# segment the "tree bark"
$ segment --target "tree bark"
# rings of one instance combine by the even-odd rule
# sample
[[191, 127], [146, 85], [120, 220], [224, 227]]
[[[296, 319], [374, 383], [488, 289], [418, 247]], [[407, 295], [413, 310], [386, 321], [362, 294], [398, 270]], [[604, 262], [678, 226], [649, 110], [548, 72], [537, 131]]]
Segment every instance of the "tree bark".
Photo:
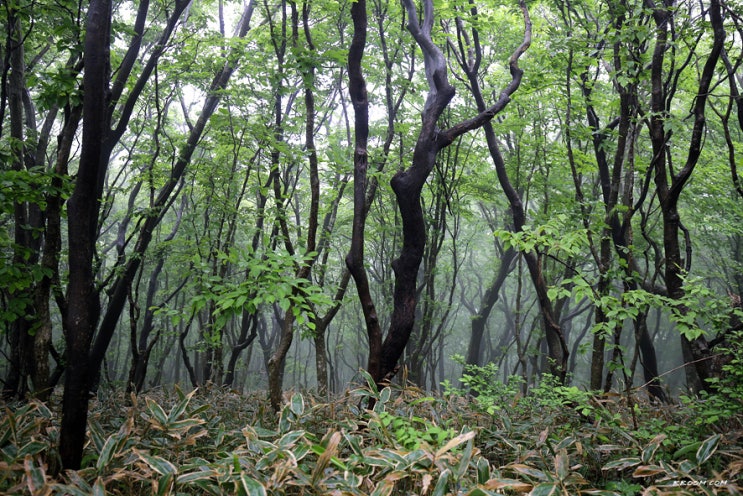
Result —
[[69, 258], [69, 281], [67, 291], [68, 308], [65, 319], [67, 350], [67, 361], [60, 436], [60, 452], [63, 468], [75, 470], [80, 468], [87, 421], [90, 369], [89, 350], [100, 312], [99, 296], [94, 285], [93, 260], [103, 182], [108, 164], [108, 153], [104, 146], [108, 139], [109, 129], [107, 119], [109, 100], [109, 82], [110, 66], [109, 55], [112, 9], [111, 0], [91, 0], [87, 18], [84, 57], [83, 137], [77, 180], [68, 206]]
[[[10, 129], [10, 138], [11, 166], [14, 171], [19, 172], [26, 170], [25, 158], [27, 146], [25, 142], [24, 123], [23, 94], [25, 90], [25, 69], [23, 35], [21, 21], [14, 9], [8, 9], [8, 22], [7, 29], [9, 73], [7, 89]], [[19, 398], [25, 397], [28, 391], [28, 380], [32, 374], [33, 360], [33, 338], [32, 334], [33, 318], [20, 314], [9, 325], [10, 363], [9, 373], [4, 384], [3, 397], [8, 398], [15, 396]], [[39, 252], [34, 250], [34, 241], [30, 230], [29, 203], [25, 201], [16, 201], [13, 208], [14, 242], [12, 264], [21, 268], [24, 264], [34, 264]], [[24, 302], [30, 297], [30, 289], [17, 289], [10, 296]]]
[[[713, 43], [703, 67], [692, 112], [693, 124], [689, 147], [684, 165], [678, 172], [671, 171], [669, 145], [670, 133], [665, 126], [665, 121], [671, 110], [668, 98], [668, 83], [664, 78], [664, 64], [666, 52], [669, 48], [669, 33], [673, 18], [672, 2], [666, 0], [660, 4], [652, 3], [656, 34], [655, 47], [652, 58], [651, 75], [651, 113], [649, 125], [653, 154], [651, 165], [654, 171], [654, 179], [663, 221], [663, 249], [665, 257], [665, 279], [668, 297], [678, 300], [684, 297], [684, 273], [688, 271], [691, 261], [688, 256], [682, 256], [680, 236], [681, 225], [678, 203], [680, 195], [691, 176], [698, 162], [706, 128], [705, 110], [717, 64], [722, 53], [725, 36], [719, 0], [711, 0], [707, 13], [713, 33]], [[704, 335], [691, 339], [681, 335], [681, 344], [686, 364], [687, 380], [692, 388], [710, 389], [705, 379], [712, 376], [709, 346]], [[682, 306], [677, 310], [682, 313], [689, 310]]]
[[375, 378], [380, 374], [381, 367], [380, 358], [382, 343], [382, 334], [375, 306], [371, 296], [367, 272], [364, 266], [364, 234], [366, 219], [366, 195], [368, 160], [368, 136], [369, 132], [368, 115], [368, 98], [366, 84], [362, 72], [361, 64], [365, 49], [368, 23], [366, 0], [358, 0], [351, 5], [351, 12], [354, 28], [354, 32], [348, 55], [349, 93], [354, 111], [354, 211], [352, 229], [351, 247], [345, 261], [347, 267], [355, 283], [364, 318], [369, 344], [369, 353], [367, 367], [368, 372]]
[[[512, 78], [493, 106], [486, 108], [480, 85], [478, 73], [482, 56], [482, 49], [479, 43], [479, 36], [472, 36], [474, 47], [474, 58], [470, 59], [464, 54], [460, 54], [460, 64], [467, 74], [471, 93], [475, 99], [480, 115], [451, 129], [453, 130], [468, 126], [483, 127], [488, 148], [501, 186], [509, 202], [513, 219], [513, 227], [516, 232], [521, 231], [526, 222], [526, 214], [519, 192], [513, 186], [507, 173], [504, 161], [497, 143], [494, 129], [490, 121], [494, 115], [502, 110], [510, 102], [510, 97], [520, 86], [523, 72], [518, 65], [519, 58], [528, 48], [531, 42], [531, 24], [526, 6], [522, 0], [520, 6], [524, 15], [525, 25], [524, 41], [511, 56], [508, 64]], [[569, 351], [564, 337], [547, 294], [547, 285], [542, 272], [541, 259], [533, 252], [524, 252], [523, 256], [530, 274], [532, 282], [536, 291], [549, 352], [549, 368], [551, 373], [562, 380], [566, 375]], [[477, 13], [473, 6], [472, 12]]]
[[486, 290], [481, 301], [480, 308], [472, 318], [471, 328], [471, 332], [466, 359], [466, 363], [470, 365], [482, 365], [482, 339], [484, 335], [488, 318], [495, 304], [499, 300], [500, 291], [508, 275], [515, 268], [513, 263], [518, 254], [513, 248], [509, 247], [502, 255], [499, 270], [495, 277]]
[[512, 78], [494, 105], [486, 109], [478, 108], [479, 114], [442, 131], [437, 128], [438, 119], [456, 92], [447, 80], [447, 63], [441, 50], [433, 43], [431, 34], [434, 23], [434, 12], [433, 1], [427, 0], [423, 1], [423, 24], [418, 23], [418, 14], [412, 0], [402, 1], [408, 13], [408, 29], [423, 52], [425, 69], [429, 90], [422, 114], [422, 124], [413, 153], [412, 163], [409, 168], [396, 174], [390, 182], [397, 200], [403, 227], [403, 244], [400, 256], [391, 263], [395, 274], [394, 303], [390, 326], [382, 347], [380, 359], [381, 369], [370, 373], [378, 384], [395, 373], [398, 361], [409, 339], [415, 319], [415, 311], [417, 302], [416, 281], [425, 246], [425, 226], [420, 200], [421, 190], [434, 165], [438, 152], [463, 134], [488, 124], [510, 101], [510, 97], [520, 85], [522, 72], [518, 65], [518, 58], [527, 50], [531, 40], [531, 24], [525, 4], [520, 4], [524, 15], [525, 31], [524, 41], [510, 57], [509, 66]]
[[241, 330], [237, 342], [232, 348], [228, 362], [224, 379], [223, 384], [228, 387], [232, 387], [234, 382], [236, 365], [241, 352], [250, 346], [254, 341], [257, 336], [257, 330], [258, 320], [255, 314], [250, 314], [243, 310], [241, 322]]

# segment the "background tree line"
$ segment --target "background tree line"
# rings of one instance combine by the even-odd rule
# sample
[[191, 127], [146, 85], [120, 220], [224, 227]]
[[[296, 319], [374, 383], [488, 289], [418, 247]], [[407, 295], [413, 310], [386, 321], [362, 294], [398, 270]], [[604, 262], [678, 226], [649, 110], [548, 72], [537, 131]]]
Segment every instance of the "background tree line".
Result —
[[402, 364], [409, 379], [430, 390], [459, 377], [463, 364], [497, 363], [504, 378], [522, 376], [526, 387], [548, 372], [560, 380], [599, 390], [641, 384], [659, 400], [679, 389], [708, 390], [726, 358], [716, 350], [741, 323], [743, 186], [737, 170], [743, 128], [741, 6], [734, 2], [634, 1], [502, 3], [468, 1], [249, 1], [31, 2], [13, 0], [2, 5], [0, 168], [0, 312], [3, 393], [6, 398], [48, 398], [55, 387], [64, 385], [62, 459], [67, 468], [79, 467], [89, 394], [108, 384], [136, 391], [166, 383], [217, 384], [244, 390], [268, 389], [275, 409], [287, 387], [314, 388], [323, 393], [341, 392], [364, 366], [378, 383], [394, 377]]

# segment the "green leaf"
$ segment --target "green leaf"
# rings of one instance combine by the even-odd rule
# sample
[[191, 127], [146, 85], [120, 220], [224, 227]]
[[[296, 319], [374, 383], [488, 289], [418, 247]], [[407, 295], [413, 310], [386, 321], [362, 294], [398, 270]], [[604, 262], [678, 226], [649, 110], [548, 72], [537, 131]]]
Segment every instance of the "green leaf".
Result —
[[296, 393], [292, 395], [290, 406], [292, 412], [297, 416], [301, 416], [304, 411], [304, 402], [303, 397], [300, 393]]
[[164, 428], [168, 423], [166, 414], [162, 407], [157, 403], [149, 398], [146, 399], [148, 409], [156, 421]]
[[379, 402], [383, 403], [387, 403], [389, 400], [391, 396], [391, 389], [390, 387], [386, 387], [381, 390], [379, 397]]
[[173, 481], [174, 475], [173, 473], [169, 473], [162, 476], [158, 481], [158, 490], [157, 492], [158, 496], [163, 496], [167, 494], [171, 494], [172, 490]]
[[702, 464], [709, 459], [716, 450], [719, 444], [721, 438], [721, 434], [716, 434], [704, 440], [696, 453], [696, 461], [698, 466]]
[[674, 452], [673, 457], [674, 460], [678, 460], [685, 456], [697, 451], [703, 443], [699, 442], [694, 442], [683, 447]]
[[203, 468], [197, 471], [178, 475], [175, 482], [179, 485], [187, 485], [192, 482], [208, 480], [216, 476], [219, 473], [213, 469]]
[[305, 431], [301, 430], [291, 430], [285, 434], [278, 440], [277, 445], [284, 449], [292, 449], [297, 443], [301, 439], [305, 436]]
[[448, 441], [444, 446], [437, 450], [435, 455], [437, 458], [441, 456], [445, 453], [457, 446], [472, 439], [476, 436], [476, 431], [468, 431], [470, 432], [463, 433]]
[[198, 389], [195, 389], [185, 396], [176, 384], [176, 390], [179, 396], [179, 401], [171, 410], [168, 416], [168, 421], [169, 423], [173, 422], [181, 416], [185, 411], [190, 401]]
[[28, 455], [36, 455], [40, 453], [46, 449], [49, 444], [41, 441], [31, 441], [23, 446], [17, 453], [17, 457], [24, 457]]
[[552, 483], [541, 483], [533, 488], [529, 495], [532, 496], [548, 496], [558, 494], [560, 488], [558, 484]]
[[28, 479], [29, 488], [32, 492], [35, 490], [39, 491], [46, 485], [46, 476], [43, 468], [35, 465], [32, 455], [26, 455], [24, 462], [24, 467], [26, 475]]
[[641, 457], [642, 463], [651, 463], [653, 456], [659, 447], [662, 442], [667, 436], [664, 434], [659, 434], [653, 438], [647, 447], [643, 451]]
[[555, 471], [560, 481], [564, 481], [568, 476], [570, 472], [569, 457], [566, 449], [561, 449], [555, 456]]
[[448, 494], [449, 482], [450, 477], [451, 478], [452, 474], [450, 469], [444, 469], [440, 474], [435, 487], [432, 493], [432, 496], [443, 496]]
[[487, 491], [481, 488], [475, 488], [470, 491], [471, 492], [466, 493], [466, 496], [498, 496], [499, 493], [496, 493], [491, 491]]
[[517, 472], [539, 480], [548, 480], [548, 478], [544, 472], [540, 470], [530, 466], [523, 464], [511, 464], [506, 467]]
[[603, 466], [601, 470], [622, 470], [633, 467], [642, 463], [642, 459], [635, 457], [631, 457], [629, 458], [624, 458], [617, 460], [612, 461]]
[[159, 456], [149, 454], [135, 449], [135, 453], [151, 468], [161, 475], [173, 474], [177, 474], [177, 468], [174, 464]]
[[632, 475], [634, 477], [650, 477], [656, 475], [667, 472], [663, 467], [656, 465], [641, 465], [635, 469]]
[[477, 466], [478, 482], [479, 484], [483, 484], [490, 479], [490, 465], [486, 458], [479, 458], [477, 462]]
[[266, 496], [267, 493], [265, 487], [257, 480], [244, 474], [240, 474], [240, 482], [242, 487], [245, 491], [248, 496]]
[[359, 369], [359, 373], [365, 378], [367, 385], [375, 397], [379, 394], [379, 392], [376, 383], [370, 374], [365, 369]]
[[100, 454], [96, 464], [96, 468], [99, 473], [107, 466], [108, 466], [115, 453], [116, 447], [117, 449], [119, 439], [116, 435], [112, 435], [107, 438], [103, 447]]
[[105, 484], [104, 483], [101, 477], [98, 477], [95, 482], [92, 489], [93, 489], [92, 495], [95, 496], [106, 496]]

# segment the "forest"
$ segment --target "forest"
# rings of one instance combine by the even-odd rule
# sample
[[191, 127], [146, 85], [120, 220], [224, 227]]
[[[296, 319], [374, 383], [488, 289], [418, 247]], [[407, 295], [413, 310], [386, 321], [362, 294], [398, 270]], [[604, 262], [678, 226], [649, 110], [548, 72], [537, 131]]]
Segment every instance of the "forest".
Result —
[[743, 4], [738, 0], [1, 0], [0, 5], [0, 350], [0, 494], [105, 494], [570, 495], [742, 494], [743, 465], [743, 134]]

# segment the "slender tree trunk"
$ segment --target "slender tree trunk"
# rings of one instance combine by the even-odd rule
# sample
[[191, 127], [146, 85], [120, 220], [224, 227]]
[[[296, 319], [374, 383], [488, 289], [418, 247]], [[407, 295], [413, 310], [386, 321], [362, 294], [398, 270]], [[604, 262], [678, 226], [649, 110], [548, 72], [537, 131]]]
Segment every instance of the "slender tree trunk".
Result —
[[[569, 351], [560, 327], [554, 316], [552, 305], [547, 295], [547, 285], [542, 272], [541, 261], [535, 253], [522, 253], [537, 294], [538, 301], [542, 316], [542, 323], [548, 345], [550, 359], [549, 364], [550, 372], [558, 378], [564, 379], [566, 371]], [[517, 65], [519, 56], [527, 49], [531, 41], [530, 22], [525, 5], [521, 4], [527, 26], [524, 42], [511, 57], [510, 66], [513, 79], [494, 106], [487, 110], [480, 86], [478, 71], [482, 55], [482, 50], [478, 36], [472, 36], [474, 47], [474, 58], [463, 57], [464, 65], [471, 91], [481, 115], [504, 108], [510, 100], [510, 96], [520, 85], [522, 72]], [[520, 195], [509, 179], [490, 119], [486, 119], [481, 123], [492, 159], [495, 165], [499, 181], [509, 202], [513, 218], [513, 225], [516, 232], [521, 231], [526, 222], [526, 214]]]
[[645, 385], [652, 396], [663, 402], [667, 402], [667, 398], [660, 384], [658, 366], [655, 349], [654, 345], [647, 326], [647, 311], [642, 311], [634, 322], [635, 328], [635, 338], [638, 344], [640, 354], [641, 364], [643, 368]]
[[499, 270], [497, 274], [483, 295], [479, 310], [472, 318], [471, 325], [471, 332], [466, 359], [466, 363], [472, 365], [482, 365], [482, 339], [484, 335], [488, 318], [495, 304], [498, 301], [501, 289], [508, 275], [514, 268], [514, 261], [518, 254], [513, 248], [509, 247], [502, 255]]
[[241, 352], [250, 346], [254, 341], [257, 336], [257, 330], [258, 320], [255, 314], [250, 314], [246, 311], [243, 311], [242, 316], [240, 333], [236, 343], [232, 348], [229, 358], [223, 385], [232, 387], [234, 382], [236, 365]]
[[[683, 168], [674, 172], [670, 166], [669, 135], [665, 125], [665, 119], [670, 113], [667, 82], [664, 78], [665, 55], [669, 47], [669, 38], [674, 6], [667, 0], [653, 8], [656, 36], [651, 69], [651, 101], [650, 134], [653, 152], [651, 164], [655, 173], [654, 178], [663, 220], [663, 244], [665, 259], [665, 279], [668, 295], [671, 299], [680, 300], [685, 294], [683, 276], [691, 265], [690, 249], [682, 256], [680, 239], [681, 223], [678, 208], [678, 200], [698, 162], [706, 129], [705, 110], [717, 64], [724, 46], [725, 34], [719, 0], [711, 0], [707, 13], [714, 36], [711, 48], [703, 67], [692, 112], [693, 124], [688, 153]], [[699, 388], [708, 389], [708, 384], [704, 380], [712, 376], [709, 346], [704, 336], [691, 338], [681, 335], [681, 343], [689, 385], [694, 390]], [[689, 310], [682, 306], [677, 311], [684, 313]]]
[[351, 5], [351, 15], [353, 20], [354, 32], [348, 56], [349, 92], [354, 111], [354, 211], [352, 229], [351, 247], [345, 261], [348, 269], [354, 280], [365, 321], [365, 325], [369, 343], [369, 354], [367, 370], [375, 379], [381, 374], [380, 356], [382, 343], [382, 334], [375, 306], [371, 296], [367, 272], [364, 266], [364, 234], [366, 219], [366, 192], [368, 161], [368, 98], [365, 80], [362, 73], [361, 64], [365, 49], [368, 23], [366, 0], [358, 0]]
[[[25, 169], [25, 149], [23, 113], [23, 92], [25, 88], [25, 70], [23, 36], [20, 17], [16, 15], [15, 9], [8, 9], [8, 54], [10, 74], [8, 78], [8, 102], [10, 126], [12, 169], [19, 172]], [[19, 315], [11, 322], [9, 332], [10, 356], [9, 373], [5, 381], [3, 396], [9, 398], [15, 396], [22, 398], [26, 396], [32, 361], [32, 340], [31, 332], [32, 320], [23, 315]], [[28, 204], [24, 202], [15, 202], [13, 216], [14, 233], [13, 266], [23, 266], [27, 256], [33, 256], [28, 245], [30, 234], [28, 230]], [[23, 289], [12, 296], [23, 300], [27, 295]]]
[[283, 381], [285, 368], [286, 357], [293, 340], [294, 316], [292, 312], [286, 312], [279, 331], [280, 336], [278, 345], [268, 362], [269, 398], [274, 411], [280, 411], [282, 404]]
[[64, 469], [80, 469], [87, 421], [89, 382], [94, 370], [90, 368], [89, 351], [100, 312], [99, 296], [94, 285], [93, 259], [97, 234], [98, 215], [103, 184], [110, 150], [106, 149], [109, 131], [107, 116], [109, 100], [109, 55], [112, 9], [111, 0], [91, 0], [87, 17], [84, 59], [85, 64], [83, 110], [84, 115], [82, 145], [78, 173], [74, 191], [68, 206], [69, 258], [69, 280], [67, 292], [68, 309], [65, 320], [67, 349], [67, 361], [60, 436], [60, 455]]
[[197, 388], [199, 384], [198, 378], [196, 374], [196, 370], [189, 357], [189, 353], [186, 344], [186, 339], [190, 330], [194, 317], [193, 316], [179, 333], [179, 347], [181, 351], [183, 364], [187, 371], [190, 383], [193, 388]]

